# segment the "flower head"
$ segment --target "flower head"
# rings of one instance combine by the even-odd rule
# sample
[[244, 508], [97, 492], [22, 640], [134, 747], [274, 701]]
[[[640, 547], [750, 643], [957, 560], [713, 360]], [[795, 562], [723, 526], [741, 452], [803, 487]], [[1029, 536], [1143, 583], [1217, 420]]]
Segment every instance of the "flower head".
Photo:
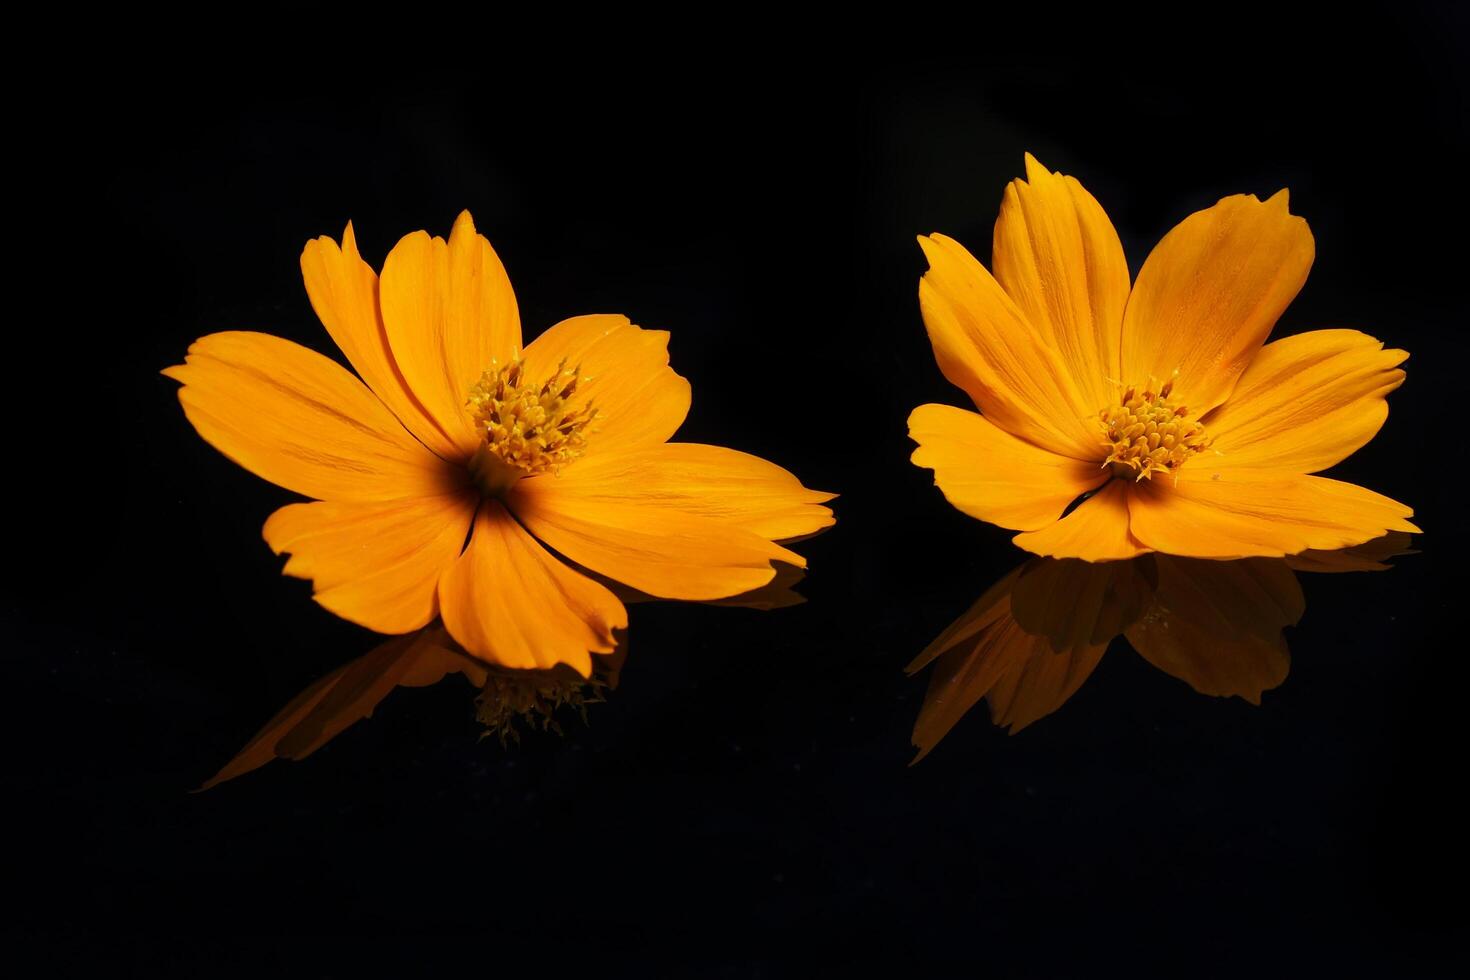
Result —
[[1038, 555], [1105, 562], [1153, 552], [1213, 559], [1285, 555], [1351, 547], [1390, 531], [1416, 531], [1410, 508], [1366, 489], [1314, 475], [1368, 443], [1387, 417], [1386, 395], [1403, 381], [1406, 354], [1353, 329], [1318, 330], [1264, 343], [1276, 321], [1305, 282], [1315, 249], [1305, 221], [1289, 213], [1286, 190], [1263, 202], [1252, 196], [1232, 196], [1186, 218], [1157, 245], [1132, 284], [1119, 239], [1102, 208], [1075, 179], [1048, 171], [1027, 154], [1027, 177], [1007, 186], [994, 234], [991, 272], [956, 241], [939, 234], [919, 239], [930, 265], [919, 288], [921, 312], [942, 372], [971, 397], [979, 413], [944, 405], [921, 405], [909, 418], [915, 464], [929, 468], [950, 503], [973, 517], [1021, 532], [1014, 542]]
[[778, 562], [803, 568], [803, 558], [776, 542], [814, 533], [832, 523], [828, 494], [807, 489], [789, 472], [761, 459], [721, 447], [669, 442], [690, 408], [690, 385], [668, 365], [667, 332], [641, 329], [620, 315], [579, 316], [560, 322], [523, 347], [517, 303], [504, 267], [466, 211], [446, 241], [419, 231], [403, 238], [388, 256], [380, 278], [359, 255], [350, 223], [340, 245], [326, 236], [308, 243], [300, 260], [311, 305], [357, 375], [307, 348], [263, 333], [230, 332], [207, 335], [191, 345], [186, 362], [163, 372], [183, 384], [178, 393], [187, 418], [207, 441], [253, 473], [314, 500], [284, 506], [265, 523], [265, 539], [275, 552], [291, 554], [284, 573], [313, 580], [316, 601], [338, 615], [385, 634], [412, 633], [439, 617], [457, 644], [482, 661], [514, 669], [546, 669], [565, 663], [585, 678], [593, 673], [591, 655], [611, 653], [628, 618], [622, 602], [586, 570], [660, 598], [712, 600], [747, 592], [772, 581]]

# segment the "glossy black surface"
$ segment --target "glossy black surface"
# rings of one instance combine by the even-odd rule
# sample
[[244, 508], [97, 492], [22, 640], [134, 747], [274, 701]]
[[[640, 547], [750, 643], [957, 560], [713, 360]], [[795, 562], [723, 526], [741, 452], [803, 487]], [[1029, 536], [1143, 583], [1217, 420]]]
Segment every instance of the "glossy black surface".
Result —
[[[62, 936], [116, 930], [116, 943], [37, 945], [46, 954], [216, 966], [252, 959], [323, 975], [424, 965], [387, 937], [444, 933], [431, 953], [488, 973], [499, 961], [588, 959], [602, 969], [741, 976], [837, 971], [1181, 975], [1362, 967], [1441, 976], [1458, 955], [1465, 864], [1458, 573], [1462, 546], [1465, 164], [1463, 29], [1446, 14], [1401, 11], [1354, 30], [1368, 56], [1251, 26], [1193, 55], [1080, 62], [1058, 54], [813, 63], [791, 54], [717, 62], [592, 56], [538, 72], [479, 63], [389, 76], [309, 50], [247, 58], [190, 55], [157, 83], [122, 69], [62, 128], [77, 238], [50, 254], [62, 267], [49, 321], [11, 323], [30, 334], [47, 395], [22, 406], [25, 445], [52, 446], [41, 418], [64, 418], [70, 449], [25, 452], [27, 478], [64, 517], [20, 524], [13, 563], [29, 571], [10, 599], [22, 639], [5, 657], [19, 826], [7, 849], [11, 928]], [[466, 206], [508, 266], [528, 337], [572, 313], [619, 312], [672, 333], [673, 366], [693, 382], [694, 408], [679, 438], [755, 451], [840, 496], [835, 529], [798, 547], [811, 559], [802, 606], [768, 612], [665, 603], [632, 606], [631, 646], [618, 689], [560, 736], [533, 733], [511, 748], [477, 738], [472, 687], [459, 680], [397, 691], [305, 762], [280, 761], [202, 794], [189, 795], [299, 690], [373, 648], [379, 639], [320, 610], [259, 538], [262, 521], [293, 497], [238, 468], [197, 438], [160, 370], [214, 329], [261, 329], [336, 355], [306, 300], [296, 262], [303, 242], [354, 221], [364, 254], [376, 267], [400, 235], [422, 227], [441, 235]], [[1412, 504], [1427, 534], [1387, 573], [1303, 577], [1307, 612], [1288, 632], [1291, 675], [1258, 706], [1198, 694], [1116, 646], [1066, 707], [1011, 738], [975, 710], [916, 768], [909, 738], [926, 683], [901, 669], [990, 583], [1021, 560], [1005, 533], [958, 514], [907, 457], [906, 414], [921, 402], [965, 403], [936, 370], [917, 309], [918, 233], [943, 230], [985, 257], [1001, 193], [1027, 151], [1087, 184], [1119, 228], [1133, 271], [1174, 222], [1225, 194], [1287, 187], [1318, 240], [1312, 277], [1275, 332], [1354, 326], [1413, 353], [1383, 432], [1333, 473]], [[325, 934], [354, 935], [297, 957], [279, 950]]]

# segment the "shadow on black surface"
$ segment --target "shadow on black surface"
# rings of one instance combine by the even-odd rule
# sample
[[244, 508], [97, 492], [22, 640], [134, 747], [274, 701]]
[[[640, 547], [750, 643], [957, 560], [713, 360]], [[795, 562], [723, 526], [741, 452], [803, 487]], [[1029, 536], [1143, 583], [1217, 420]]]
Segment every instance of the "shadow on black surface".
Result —
[[1295, 572], [1387, 571], [1386, 559], [1408, 553], [1409, 534], [1393, 532], [1357, 547], [1338, 551], [1308, 551], [1296, 556], [1217, 561], [1152, 554], [1126, 561], [1093, 563], [1072, 559], [1033, 558], [996, 582], [908, 666], [910, 674], [936, 663], [914, 730], [915, 763], [927, 756], [968, 711], [983, 698], [988, 704], [992, 722], [1013, 734], [1060, 708], [1088, 679], [1115, 637], [1122, 636], [1148, 663], [1206, 695], [1242, 698], [1258, 706], [1263, 692], [1281, 685], [1291, 662], [1282, 629], [1297, 624], [1306, 606]]

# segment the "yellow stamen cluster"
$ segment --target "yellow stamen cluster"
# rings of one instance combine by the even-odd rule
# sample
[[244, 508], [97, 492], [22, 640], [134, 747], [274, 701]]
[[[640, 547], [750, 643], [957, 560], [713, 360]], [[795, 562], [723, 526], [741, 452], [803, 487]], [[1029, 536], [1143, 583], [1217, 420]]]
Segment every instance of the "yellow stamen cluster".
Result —
[[1100, 411], [1099, 418], [1109, 453], [1102, 465], [1111, 466], [1115, 474], [1139, 481], [1152, 478], [1155, 473], [1169, 474], [1195, 454], [1209, 447], [1211, 441], [1201, 424], [1188, 418], [1188, 408], [1169, 401], [1174, 382], [1172, 378], [1161, 386], [1151, 377], [1146, 387], [1129, 386], [1123, 393], [1118, 404]]
[[585, 678], [564, 664], [543, 670], [489, 670], [487, 682], [476, 700], [478, 721], [486, 727], [481, 737], [497, 736], [503, 746], [520, 740], [520, 727], [563, 735], [556, 715], [564, 708], [575, 710], [585, 725], [587, 705], [604, 702], [603, 691], [609, 686], [596, 670], [591, 678]]
[[505, 483], [508, 473], [515, 478], [547, 472], [554, 473], [584, 452], [590, 427], [601, 415], [590, 402], [574, 406], [571, 401], [582, 381], [580, 367], [568, 368], [565, 358], [551, 377], [538, 384], [525, 379], [523, 361], [519, 358], [502, 366], [495, 361], [470, 390], [467, 406], [484, 443], [471, 468], [486, 473], [490, 484]]

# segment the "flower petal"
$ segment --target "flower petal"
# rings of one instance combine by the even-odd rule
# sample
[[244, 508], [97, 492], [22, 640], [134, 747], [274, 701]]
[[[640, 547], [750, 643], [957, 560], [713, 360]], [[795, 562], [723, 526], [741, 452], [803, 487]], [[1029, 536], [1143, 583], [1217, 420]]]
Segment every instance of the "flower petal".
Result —
[[308, 296], [322, 323], [362, 379], [408, 429], [438, 455], [447, 459], [457, 455], [455, 446], [410, 391], [392, 355], [379, 310], [378, 277], [357, 251], [352, 223], [347, 224], [341, 247], [326, 235], [306, 244], [300, 262]]
[[1042, 448], [1079, 459], [1098, 459], [1096, 426], [1091, 423], [1100, 407], [1089, 403], [1079, 393], [1060, 355], [1050, 347], [991, 275], [961, 244], [945, 236], [936, 234], [918, 240], [931, 266], [920, 281], [920, 307], [940, 369], [951, 382], [965, 390], [980, 410], [997, 426]]
[[554, 478], [560, 491], [575, 493], [584, 504], [608, 503], [651, 506], [714, 519], [774, 541], [810, 535], [835, 523], [830, 509], [820, 505], [836, 495], [805, 488], [792, 473], [764, 459], [722, 447], [685, 443], [666, 443], [624, 452], [607, 453], [576, 462]]
[[438, 615], [437, 587], [439, 576], [460, 556], [478, 499], [472, 492], [385, 502], [319, 502], [288, 505], [276, 511], [264, 525], [264, 538], [276, 554], [291, 553], [283, 574], [314, 581], [314, 600], [337, 615], [381, 633], [403, 633], [425, 626]]
[[290, 341], [257, 332], [225, 332], [208, 335], [191, 345], [185, 364], [164, 369], [164, 374], [184, 384], [178, 395], [189, 420], [208, 443], [258, 476], [303, 495], [324, 499], [369, 501], [441, 494], [455, 490], [464, 478], [416, 440], [358, 378], [330, 359]]
[[1079, 560], [1033, 559], [1024, 566], [1011, 594], [1011, 612], [1026, 632], [1047, 637], [1053, 650], [1059, 652], [1092, 644], [1105, 644], [1124, 632], [1145, 610], [1152, 598], [1154, 573], [1153, 560], [1147, 557], [1135, 560], [1093, 563]]
[[1084, 644], [1057, 651], [1032, 646], [1028, 655], [1016, 662], [997, 678], [986, 695], [992, 723], [1005, 728], [1013, 735], [1060, 708], [1090, 676], [1108, 648], [1108, 641], [1093, 644]]
[[574, 563], [660, 598], [706, 600], [736, 595], [764, 585], [774, 577], [773, 559], [804, 568], [804, 558], [734, 523], [697, 515], [649, 502], [636, 504], [583, 494], [585, 487], [545, 477], [521, 480], [508, 495], [506, 503], [531, 532]]
[[479, 444], [466, 403], [469, 390], [496, 359], [503, 364], [519, 356], [521, 339], [519, 315], [515, 296], [504, 268], [488, 241], [476, 232], [468, 211], [459, 214], [448, 242], [421, 231], [406, 236], [393, 248], [385, 262], [379, 288], [382, 317], [393, 356], [411, 391], [464, 457], [472, 453]]
[[1288, 195], [1284, 189], [1263, 203], [1250, 194], [1225, 197], [1214, 206], [1190, 215], [1160, 241], [1141, 269], [1125, 310], [1122, 344], [1122, 384], [1145, 384], [1151, 376], [1163, 382], [1178, 372], [1173, 401], [1186, 405], [1196, 419], [1224, 401], [1280, 316], [1305, 282], [1314, 257], [1314, 242], [1305, 220], [1288, 213]]
[[994, 234], [993, 263], [995, 278], [1027, 319], [1060, 355], [1079, 391], [1090, 405], [1099, 408], [1109, 404], [1114, 388], [1108, 381], [1119, 376], [1122, 323], [1130, 286], [1129, 270], [1121, 243], [1105, 211], [1074, 177], [1050, 173], [1028, 153], [1025, 158], [1027, 179], [1012, 181], [1006, 190]]
[[1361, 487], [1320, 477], [1271, 471], [1212, 467], [1207, 457], [1197, 457], [1179, 470], [1177, 482], [1167, 478], [1135, 484], [1130, 488], [1130, 524], [1133, 535], [1145, 545], [1165, 554], [1216, 559], [1293, 555], [1309, 549], [1328, 550], [1355, 546], [1390, 531], [1418, 531], [1407, 519], [1413, 514], [1411, 508]]
[[1304, 599], [1295, 575], [1282, 560], [1266, 559], [1219, 562], [1158, 555], [1159, 580], [1152, 609], [1126, 632], [1129, 642], [1150, 664], [1185, 682], [1200, 693], [1215, 696], [1238, 696], [1259, 705], [1261, 693], [1282, 683], [1289, 669], [1289, 656], [1281, 628], [1297, 623], [1304, 609]]
[[561, 321], [537, 337], [524, 351], [528, 378], [550, 377], [564, 358], [570, 368], [580, 366], [584, 381], [578, 385], [578, 396], [590, 400], [602, 413], [588, 441], [588, 456], [660, 444], [668, 440], [684, 421], [691, 403], [691, 385], [669, 367], [668, 332], [642, 329], [620, 315], [585, 315]]
[[1041, 529], [1017, 535], [1013, 540], [1017, 546], [1042, 556], [1057, 558], [1077, 558], [1091, 562], [1122, 560], [1138, 557], [1152, 549], [1130, 532], [1129, 498], [1130, 488], [1126, 480], [1114, 479], [1061, 520]]
[[1007, 433], [979, 414], [947, 405], [933, 404], [920, 406], [909, 416], [909, 435], [919, 446], [910, 457], [916, 466], [933, 469], [936, 483], [952, 505], [970, 516], [1011, 529], [1035, 530], [1056, 522], [1070, 503], [1107, 480], [1109, 475], [1094, 462], [1084, 462], [1043, 449]]
[[549, 668], [563, 662], [588, 677], [592, 666], [590, 652], [611, 653], [617, 645], [612, 630], [627, 628], [626, 609], [607, 589], [570, 568], [540, 546], [496, 500], [486, 500], [478, 512], [468, 548], [440, 579], [439, 598], [444, 623], [455, 640], [468, 652], [488, 662], [520, 669]]
[[1221, 457], [1213, 465], [1278, 468], [1303, 473], [1320, 471], [1336, 464], [1366, 444], [1380, 429], [1388, 414], [1386, 395], [1403, 383], [1405, 373], [1396, 366], [1408, 358], [1406, 350], [1384, 350], [1382, 342], [1353, 329], [1314, 330], [1264, 345], [1241, 378], [1228, 400], [1203, 421]]

